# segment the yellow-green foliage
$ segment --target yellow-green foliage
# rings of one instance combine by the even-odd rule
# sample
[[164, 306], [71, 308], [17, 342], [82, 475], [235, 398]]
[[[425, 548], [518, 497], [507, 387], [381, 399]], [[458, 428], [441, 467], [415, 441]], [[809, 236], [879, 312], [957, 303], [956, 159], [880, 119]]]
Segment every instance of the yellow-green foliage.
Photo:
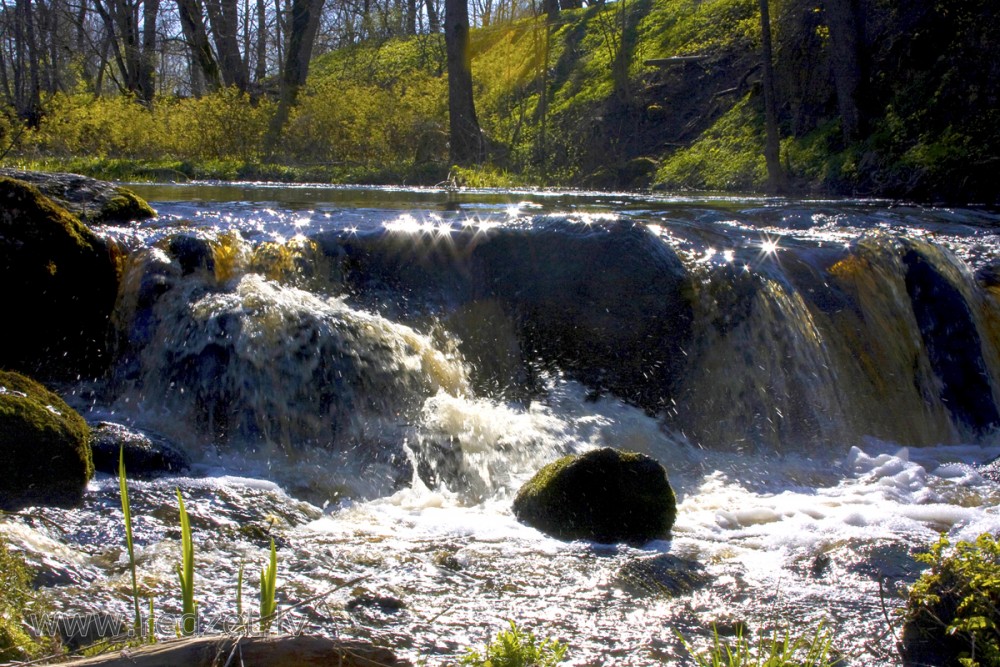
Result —
[[668, 189], [691, 189], [728, 191], [760, 189], [766, 180], [766, 167], [763, 156], [763, 116], [753, 105], [751, 97], [747, 96], [724, 115], [689, 148], [679, 150], [666, 158], [656, 177], [657, 184]]
[[760, 32], [758, 6], [756, 0], [672, 0], [655, 4], [653, 9], [643, 20], [639, 29], [644, 50], [640, 55], [644, 57], [662, 57], [682, 55], [701, 55], [732, 48], [753, 49], [759, 41]]
[[45, 116], [39, 129], [26, 134], [24, 145], [42, 155], [109, 157], [139, 159], [160, 159], [173, 156], [189, 159], [214, 159], [229, 158], [247, 161], [257, 157], [274, 105], [267, 101], [255, 101], [233, 89], [227, 89], [195, 99], [160, 98], [151, 110], [126, 96], [99, 97], [57, 94], [47, 99]]
[[23, 559], [9, 548], [5, 540], [0, 537], [0, 661], [4, 662], [34, 658], [42, 652], [41, 644], [29, 636], [22, 626], [26, 608], [35, 596], [30, 586], [31, 578]]
[[412, 160], [423, 132], [444, 126], [443, 118], [444, 80], [423, 75], [415, 75], [407, 80], [387, 87], [374, 84], [333, 78], [314, 80], [300, 94], [298, 104], [283, 135], [282, 152], [300, 161], [326, 163], [344, 163], [370, 166], [388, 164], [397, 159]]
[[926, 553], [917, 558], [931, 567], [910, 589], [906, 610], [906, 628], [904, 639], [916, 637], [930, 641], [936, 650], [943, 651], [948, 664], [959, 664], [963, 667], [994, 667], [1000, 664], [1000, 542], [992, 535], [984, 533], [973, 543], [961, 541], [952, 547], [944, 536]]

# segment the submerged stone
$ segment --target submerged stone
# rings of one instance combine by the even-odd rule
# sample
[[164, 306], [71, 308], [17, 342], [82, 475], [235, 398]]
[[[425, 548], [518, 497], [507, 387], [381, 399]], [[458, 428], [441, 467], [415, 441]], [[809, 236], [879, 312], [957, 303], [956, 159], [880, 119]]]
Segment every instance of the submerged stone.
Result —
[[129, 478], [145, 479], [165, 474], [176, 474], [188, 469], [189, 461], [186, 455], [163, 440], [150, 435], [140, 430], [112, 422], [100, 422], [92, 431], [91, 444], [94, 466], [96, 471], [117, 475], [119, 467], [119, 455], [123, 450], [126, 473]]
[[118, 278], [112, 249], [71, 214], [42, 195], [34, 187], [19, 181], [0, 177], [0, 282], [4, 287], [0, 296], [0, 311], [6, 314], [4, 327], [0, 327], [0, 367], [42, 376], [75, 377], [80, 373], [95, 371], [106, 357], [108, 321], [116, 299]]
[[567, 540], [580, 539], [604, 543], [628, 542], [641, 543], [651, 540], [668, 538], [676, 516], [676, 500], [663, 466], [647, 455], [603, 448], [576, 455], [566, 456], [544, 467], [520, 489], [513, 503], [513, 512], [520, 521], [554, 537]]
[[84, 419], [64, 402], [60, 397], [32, 379], [14, 372], [0, 371], [0, 470], [5, 471], [0, 486], [0, 510], [9, 511], [32, 505], [72, 506], [79, 503], [93, 471], [89, 442], [89, 429]]

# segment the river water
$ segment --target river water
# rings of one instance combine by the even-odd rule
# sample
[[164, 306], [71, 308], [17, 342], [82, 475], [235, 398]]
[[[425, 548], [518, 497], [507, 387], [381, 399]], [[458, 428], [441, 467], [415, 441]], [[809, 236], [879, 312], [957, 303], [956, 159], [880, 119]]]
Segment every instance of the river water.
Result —
[[[427, 664], [448, 664], [514, 620], [522, 627], [569, 643], [571, 665], [683, 664], [689, 659], [680, 637], [705, 647], [714, 623], [720, 633], [811, 632], [822, 623], [846, 665], [894, 664], [902, 593], [921, 571], [912, 555], [945, 533], [953, 541], [1000, 530], [1000, 489], [974, 467], [1000, 454], [1000, 249], [997, 213], [865, 201], [651, 196], [600, 193], [471, 191], [202, 184], [134, 187], [160, 214], [152, 220], [101, 231], [129, 253], [115, 319], [118, 343], [112, 372], [61, 390], [91, 422], [114, 421], [156, 434], [188, 453], [194, 465], [185, 476], [130, 481], [141, 591], [162, 621], [179, 612], [177, 488], [193, 519], [199, 613], [209, 632], [233, 623], [240, 563], [246, 566], [244, 610], [255, 609], [255, 584], [273, 536], [278, 547], [278, 599], [285, 628], [368, 638]], [[557, 542], [515, 521], [509, 505], [520, 484], [554, 457], [603, 445], [641, 451], [664, 463], [680, 504], [672, 539], [636, 546]], [[42, 570], [56, 608], [65, 614], [130, 614], [129, 583], [117, 478], [97, 474], [79, 510], [42, 509], [3, 526]]]

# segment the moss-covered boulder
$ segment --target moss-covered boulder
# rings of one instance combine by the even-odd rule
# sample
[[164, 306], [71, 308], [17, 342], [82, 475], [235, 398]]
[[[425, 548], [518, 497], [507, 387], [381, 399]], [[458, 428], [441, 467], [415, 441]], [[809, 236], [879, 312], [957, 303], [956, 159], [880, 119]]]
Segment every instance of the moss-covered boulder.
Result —
[[89, 440], [90, 434], [86, 421], [57, 395], [33, 380], [14, 372], [0, 371], [0, 471], [4, 471], [0, 483], [0, 510], [13, 510], [32, 505], [72, 506], [79, 503], [93, 470]]
[[77, 174], [1, 169], [0, 175], [22, 181], [34, 186], [45, 196], [66, 209], [85, 223], [94, 224], [125, 222], [155, 217], [156, 213], [147, 202], [125, 187]]
[[96, 370], [105, 358], [109, 319], [117, 294], [118, 276], [112, 248], [67, 211], [42, 195], [37, 189], [21, 181], [0, 177], [0, 285], [0, 307], [5, 324], [0, 330], [0, 368], [16, 370], [38, 377], [73, 377]]
[[520, 489], [513, 503], [514, 514], [520, 521], [559, 539], [582, 539], [605, 543], [627, 542], [640, 543], [655, 539], [668, 537], [676, 517], [676, 500], [663, 466], [647, 455], [604, 448], [577, 455], [566, 456], [544, 467]]

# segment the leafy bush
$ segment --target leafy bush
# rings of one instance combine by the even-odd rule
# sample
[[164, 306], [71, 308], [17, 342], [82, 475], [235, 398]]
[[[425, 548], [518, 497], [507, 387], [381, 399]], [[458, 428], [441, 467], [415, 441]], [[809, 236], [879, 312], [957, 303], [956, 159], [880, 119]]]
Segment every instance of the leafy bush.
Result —
[[910, 589], [906, 607], [903, 640], [904, 655], [923, 662], [930, 658], [936, 664], [970, 667], [986, 667], [1000, 665], [1000, 542], [992, 535], [984, 533], [973, 543], [962, 541], [952, 547], [943, 535], [928, 553], [916, 557], [930, 567]]
[[500, 632], [494, 641], [487, 646], [484, 653], [471, 649], [461, 660], [460, 665], [471, 667], [551, 667], [563, 661], [569, 646], [552, 639], [538, 640], [533, 633], [518, 628], [514, 621], [509, 621], [510, 629]]

